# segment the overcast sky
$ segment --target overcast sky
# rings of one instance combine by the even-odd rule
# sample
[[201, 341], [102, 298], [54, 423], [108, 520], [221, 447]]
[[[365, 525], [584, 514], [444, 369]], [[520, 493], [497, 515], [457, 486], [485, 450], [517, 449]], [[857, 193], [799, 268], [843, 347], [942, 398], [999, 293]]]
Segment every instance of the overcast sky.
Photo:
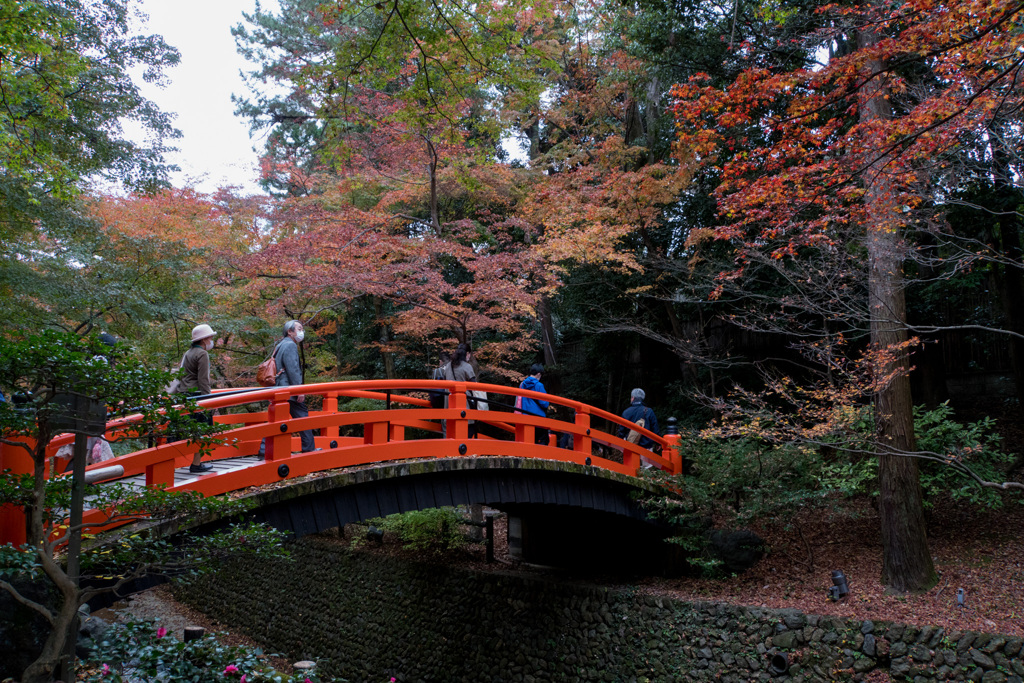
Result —
[[[241, 186], [247, 193], [259, 192], [256, 154], [252, 147], [262, 148], [262, 136], [250, 140], [247, 121], [233, 115], [232, 94], [247, 94], [238, 71], [247, 70], [247, 63], [237, 54], [230, 28], [242, 21], [242, 12], [253, 12], [256, 0], [141, 0], [139, 4], [150, 19], [140, 31], [161, 35], [182, 54], [179, 65], [167, 71], [166, 86], [162, 88], [138, 81], [145, 95], [158, 104], [163, 111], [176, 114], [175, 125], [184, 136], [172, 143], [180, 149], [170, 160], [183, 169], [171, 179], [175, 186], [191, 185], [207, 193], [225, 185]], [[264, 9], [277, 9], [277, 0], [260, 0]]]

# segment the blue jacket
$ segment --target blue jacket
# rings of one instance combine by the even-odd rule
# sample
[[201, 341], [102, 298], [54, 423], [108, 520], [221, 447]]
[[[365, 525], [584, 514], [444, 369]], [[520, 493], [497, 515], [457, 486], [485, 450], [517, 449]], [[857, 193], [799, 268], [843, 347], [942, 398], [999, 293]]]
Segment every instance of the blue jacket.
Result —
[[[522, 413], [544, 417], [549, 405], [549, 401], [537, 400], [523, 396], [522, 401]], [[542, 383], [532, 375], [526, 377], [520, 385], [521, 389], [542, 393], [546, 393], [546, 389]]]
[[[642, 401], [634, 401], [624, 412], [622, 416], [625, 420], [635, 423], [642, 418], [646, 421], [643, 428], [660, 435], [656, 415], [652, 409], [644, 405]], [[638, 445], [644, 448], [650, 448], [656, 443], [647, 436], [641, 434]], [[625, 438], [630, 430], [624, 426], [619, 426], [617, 434], [619, 438]]]

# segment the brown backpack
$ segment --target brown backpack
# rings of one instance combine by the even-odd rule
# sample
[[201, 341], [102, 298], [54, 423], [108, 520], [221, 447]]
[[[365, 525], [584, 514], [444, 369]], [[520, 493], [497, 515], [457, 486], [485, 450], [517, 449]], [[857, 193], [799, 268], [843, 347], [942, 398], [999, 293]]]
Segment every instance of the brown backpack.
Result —
[[[639, 431], [631, 429], [626, 436], [627, 441], [633, 444], [637, 444], [642, 436]], [[636, 425], [642, 428], [646, 428], [646, 422], [645, 418], [648, 413], [646, 409], [644, 412], [644, 416], [635, 422]]]
[[268, 359], [258, 365], [256, 372], [256, 380], [259, 385], [267, 387], [276, 385], [277, 376], [279, 374], [275, 358], [279, 344], [274, 350]]

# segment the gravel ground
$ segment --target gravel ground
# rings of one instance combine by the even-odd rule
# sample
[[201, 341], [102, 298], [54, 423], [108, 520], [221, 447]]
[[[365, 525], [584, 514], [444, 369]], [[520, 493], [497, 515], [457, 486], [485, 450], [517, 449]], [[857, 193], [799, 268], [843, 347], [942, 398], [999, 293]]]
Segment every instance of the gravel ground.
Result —
[[99, 610], [93, 615], [111, 622], [125, 623], [131, 621], [157, 621], [178, 639], [182, 639], [185, 626], [198, 625], [187, 608], [175, 601], [171, 596], [167, 586], [159, 586], [130, 596], [124, 601], [120, 601], [108, 609]]
[[[179, 640], [183, 640], [185, 626], [198, 626], [216, 634], [218, 641], [226, 645], [256, 648], [261, 647], [257, 642], [239, 633], [229, 631], [230, 626], [209, 619], [205, 614], [180, 603], [174, 599], [168, 585], [161, 585], [133, 595], [107, 609], [98, 610], [92, 615], [113, 623], [126, 623], [130, 621], [157, 621], [159, 625], [167, 628], [169, 634]], [[292, 661], [272, 656], [267, 656], [267, 662], [280, 672], [292, 672]]]

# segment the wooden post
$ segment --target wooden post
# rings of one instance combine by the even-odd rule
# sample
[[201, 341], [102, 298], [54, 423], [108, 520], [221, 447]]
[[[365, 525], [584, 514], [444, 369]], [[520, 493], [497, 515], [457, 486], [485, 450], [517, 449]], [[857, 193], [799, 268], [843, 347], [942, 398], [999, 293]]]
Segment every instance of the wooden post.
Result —
[[145, 479], [147, 488], [154, 488], [162, 484], [170, 487], [174, 485], [174, 481], [175, 459], [171, 459], [158, 462], [146, 466]]
[[[0, 507], [0, 544], [10, 543], [15, 547], [19, 547], [27, 541], [27, 522], [23, 507], [7, 504]], [[21, 446], [10, 444], [0, 444], [0, 471], [11, 470], [12, 474], [31, 474], [34, 470], [32, 458], [28, 451]], [[17, 439], [31, 448], [35, 443], [27, 439]]]
[[388, 439], [388, 422], [370, 422], [364, 424], [364, 432], [363, 443], [369, 445], [376, 444], [387, 443]]
[[[339, 392], [335, 391], [325, 393], [324, 398], [322, 411], [325, 413], [334, 414], [338, 414]], [[322, 436], [337, 437], [341, 435], [341, 426], [326, 428], [322, 428]]]
[[573, 450], [588, 456], [592, 454], [592, 438], [588, 435], [590, 434], [591, 418], [589, 406], [583, 406], [575, 412], [575, 422], [578, 432], [573, 435]]
[[454, 389], [449, 396], [449, 409], [457, 411], [459, 417], [456, 419], [449, 420], [447, 430], [448, 434], [448, 438], [459, 440], [468, 440], [468, 421], [464, 416], [467, 406], [466, 394], [467, 388], [465, 383], [457, 383]]
[[668, 443], [663, 449], [663, 456], [670, 461], [672, 468], [670, 474], [682, 474], [682, 455], [679, 448], [681, 440], [678, 430], [677, 418], [673, 417], [669, 417], [667, 421], [664, 437]]
[[[267, 438], [265, 442], [265, 460], [270, 461], [284, 460], [291, 457], [291, 435], [287, 429], [283, 431], [277, 431], [274, 435]], [[285, 427], [290, 418], [289, 400], [291, 392], [281, 391], [275, 394], [268, 410], [268, 423], [280, 423], [278, 427]]]

